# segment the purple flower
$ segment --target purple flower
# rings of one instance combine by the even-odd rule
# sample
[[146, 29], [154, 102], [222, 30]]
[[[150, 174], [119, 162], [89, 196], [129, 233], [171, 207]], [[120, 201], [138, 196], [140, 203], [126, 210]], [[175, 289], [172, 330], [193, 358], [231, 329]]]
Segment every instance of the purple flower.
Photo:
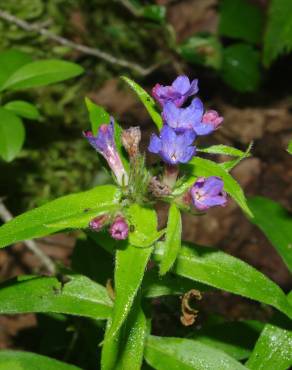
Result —
[[94, 136], [91, 131], [86, 131], [82, 133], [87, 139], [92, 146], [106, 159], [110, 167], [114, 173], [116, 177], [117, 181], [120, 185], [127, 185], [128, 181], [128, 176], [125, 170], [116, 148], [114, 137], [114, 123], [112, 117], [110, 124], [102, 124], [99, 128], [97, 136]]
[[129, 232], [129, 228], [127, 223], [125, 219], [121, 216], [117, 216], [114, 221], [110, 228], [110, 233], [112, 237], [113, 238], [117, 240], [125, 240], [128, 236]]
[[227, 201], [227, 197], [223, 189], [224, 184], [221, 178], [213, 176], [206, 178], [202, 177], [198, 178], [192, 187], [190, 191], [193, 203], [196, 208], [200, 210], [205, 210], [211, 207], [218, 206], [225, 206]]
[[194, 124], [194, 129], [197, 135], [205, 135], [209, 134], [215, 130], [221, 125], [223, 121], [223, 117], [219, 115], [217, 111], [213, 110], [210, 110], [205, 112], [202, 118], [201, 122], [196, 122], [195, 126]]
[[164, 106], [164, 110], [163, 108], [162, 116], [166, 124], [176, 130], [177, 132], [187, 130], [194, 130], [194, 127], [198, 125], [202, 121], [203, 113], [203, 106], [202, 102], [199, 98], [195, 98], [192, 102], [191, 105], [186, 108], [180, 108], [176, 107], [174, 103], [168, 101]]
[[166, 163], [173, 165], [180, 163], [186, 163], [195, 155], [196, 149], [192, 144], [196, 136], [193, 130], [187, 130], [182, 133], [177, 133], [170, 127], [165, 124], [160, 133], [159, 137], [154, 134], [151, 136], [150, 143], [148, 149], [151, 153], [159, 154]]
[[187, 76], [178, 76], [174, 81], [171, 86], [164, 86], [157, 83], [152, 90], [152, 94], [162, 107], [166, 102], [171, 101], [178, 107], [182, 106], [189, 96], [190, 97], [198, 92], [198, 80], [196, 79], [191, 82]]

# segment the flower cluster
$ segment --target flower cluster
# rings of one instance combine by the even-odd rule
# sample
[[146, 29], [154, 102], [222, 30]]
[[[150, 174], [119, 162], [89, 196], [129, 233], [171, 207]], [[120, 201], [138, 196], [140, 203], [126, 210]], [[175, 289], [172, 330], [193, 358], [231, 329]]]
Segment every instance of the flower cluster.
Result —
[[[187, 76], [178, 76], [170, 87], [156, 84], [152, 92], [154, 97], [161, 106], [163, 125], [159, 135], [152, 134], [148, 150], [152, 153], [158, 154], [166, 164], [163, 178], [161, 182], [154, 176], [151, 180], [148, 173], [144, 168], [144, 159], [139, 152], [139, 145], [141, 138], [141, 133], [139, 127], [132, 127], [122, 132], [120, 140], [129, 156], [131, 167], [128, 174], [125, 168], [115, 141], [115, 123], [112, 117], [109, 124], [103, 124], [99, 126], [97, 136], [90, 131], [86, 131], [82, 134], [94, 148], [98, 152], [104, 157], [112, 171], [118, 184], [126, 191], [129, 199], [144, 200], [144, 188], [151, 192], [153, 197], [160, 197], [171, 196], [173, 187], [176, 183], [179, 170], [178, 164], [184, 164], [190, 161], [196, 154], [196, 147], [194, 143], [197, 136], [210, 134], [221, 125], [223, 118], [214, 110], [204, 111], [203, 102], [196, 96], [188, 106], [184, 106], [188, 99], [198, 93], [198, 80], [196, 79], [191, 82]], [[184, 199], [188, 198], [197, 209], [203, 211], [214, 206], [224, 206], [226, 202], [226, 194], [223, 190], [223, 182], [219, 177], [212, 176], [207, 178], [199, 177], [185, 195]], [[129, 226], [121, 213], [110, 215], [103, 215], [95, 217], [89, 224], [90, 229], [97, 232], [110, 224], [109, 230], [112, 237], [118, 240], [127, 239], [129, 232]], [[132, 197], [134, 192], [136, 196]]]
[[[154, 97], [160, 105], [162, 109], [163, 127], [158, 136], [154, 134], [151, 137], [148, 149], [151, 152], [159, 155], [167, 165], [173, 166], [182, 163], [188, 163], [196, 153], [196, 149], [194, 142], [197, 136], [208, 135], [217, 129], [223, 123], [223, 118], [214, 110], [204, 111], [203, 102], [196, 96], [187, 107], [182, 107], [189, 97], [198, 93], [198, 80], [196, 79], [191, 82], [187, 76], [180, 76], [175, 79], [171, 86], [163, 86], [157, 83], [153, 88], [152, 93]], [[200, 178], [196, 181], [190, 191], [191, 198], [195, 207], [200, 210], [205, 210], [213, 206], [219, 205], [224, 206], [226, 203], [226, 195], [223, 189], [223, 181], [217, 177], [211, 177], [206, 179]]]

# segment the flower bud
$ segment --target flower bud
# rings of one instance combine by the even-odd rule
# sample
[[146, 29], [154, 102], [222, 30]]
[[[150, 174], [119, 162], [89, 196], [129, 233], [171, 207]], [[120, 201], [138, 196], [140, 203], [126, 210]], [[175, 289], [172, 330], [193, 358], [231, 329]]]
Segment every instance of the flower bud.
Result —
[[136, 157], [139, 152], [139, 144], [141, 140], [141, 132], [139, 127], [131, 127], [128, 129], [123, 131], [122, 136], [122, 142], [124, 147], [128, 153], [131, 158]]
[[127, 239], [129, 232], [129, 227], [125, 219], [121, 216], [117, 216], [112, 224], [110, 228], [110, 234], [112, 237], [113, 238], [117, 240], [123, 240]]
[[108, 219], [108, 215], [106, 214], [99, 216], [92, 219], [89, 223], [89, 227], [92, 231], [97, 232], [101, 231], [105, 224]]

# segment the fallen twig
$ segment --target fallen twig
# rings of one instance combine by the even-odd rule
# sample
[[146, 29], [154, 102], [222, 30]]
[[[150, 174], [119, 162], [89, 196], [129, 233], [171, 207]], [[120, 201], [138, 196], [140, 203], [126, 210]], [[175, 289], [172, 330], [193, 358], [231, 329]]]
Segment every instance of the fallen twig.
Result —
[[31, 32], [35, 32], [41, 35], [62, 45], [81, 52], [85, 54], [94, 56], [112, 64], [117, 65], [133, 70], [142, 75], [145, 76], [149, 74], [159, 67], [162, 64], [160, 63], [155, 64], [147, 68], [145, 68], [133, 62], [118, 58], [101, 50], [96, 48], [92, 48], [85, 45], [79, 44], [72, 41], [61, 36], [59, 36], [46, 29], [42, 24], [31, 24], [7, 12], [0, 9], [0, 18], [8, 22], [16, 25], [26, 31]]

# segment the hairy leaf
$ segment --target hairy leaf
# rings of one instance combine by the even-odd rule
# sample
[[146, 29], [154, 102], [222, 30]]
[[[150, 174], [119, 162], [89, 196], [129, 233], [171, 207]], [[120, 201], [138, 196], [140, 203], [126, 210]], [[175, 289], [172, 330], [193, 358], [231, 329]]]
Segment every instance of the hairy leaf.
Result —
[[10, 280], [1, 284], [0, 288], [0, 314], [37, 313], [48, 313], [52, 312], [83, 316], [98, 319], [105, 319], [109, 317], [111, 312], [112, 302], [109, 297], [105, 288], [82, 275], [64, 275], [64, 284], [55, 277], [32, 277], [26, 276]]
[[202, 343], [192, 340], [180, 338], [174, 338], [149, 336], [146, 342], [145, 358], [148, 364], [158, 370], [193, 370], [204, 370], [208, 369], [225, 370], [243, 370], [247, 368], [225, 353], [219, 350]]
[[292, 367], [292, 332], [287, 330], [286, 330], [267, 324], [261, 334], [249, 359], [246, 364], [249, 369], [254, 370], [286, 370]]
[[67, 364], [58, 360], [41, 355], [29, 352], [16, 351], [8, 350], [0, 350], [0, 370], [62, 370], [81, 370], [80, 368], [70, 364]]
[[64, 229], [73, 228], [85, 228], [91, 219], [100, 214], [106, 213], [115, 210], [118, 206], [121, 194], [119, 189], [112, 185], [97, 186], [91, 190], [62, 197], [52, 201], [40, 207], [27, 212], [14, 218], [14, 219], [0, 227], [0, 247], [4, 247], [10, 244], [27, 239], [39, 237], [51, 234]]
[[254, 217], [251, 221], [261, 229], [276, 249], [291, 272], [292, 272], [292, 215], [279, 204], [267, 198], [257, 196], [248, 199], [248, 204], [253, 213]]
[[131, 309], [135, 297], [142, 282], [147, 263], [153, 250], [153, 247], [143, 248], [136, 248], [128, 244], [125, 249], [120, 249], [116, 251], [115, 276], [115, 299], [113, 311], [112, 313], [111, 324], [106, 336], [105, 341], [114, 339], [122, 325], [125, 321]]
[[170, 270], [176, 259], [179, 252], [181, 246], [181, 242], [182, 224], [180, 211], [175, 204], [171, 204], [169, 211], [168, 220], [166, 231], [165, 248], [163, 257], [160, 263], [160, 274], [163, 275]]
[[[256, 269], [244, 262], [219, 250], [205, 247], [201, 247], [191, 244], [184, 243], [178, 257], [175, 265], [172, 271], [181, 276], [221, 289], [264, 303], [271, 305], [286, 314], [287, 316], [292, 317], [292, 309], [284, 293], [277, 285]], [[156, 258], [160, 259], [163, 254], [163, 243], [159, 243], [155, 251]]]

